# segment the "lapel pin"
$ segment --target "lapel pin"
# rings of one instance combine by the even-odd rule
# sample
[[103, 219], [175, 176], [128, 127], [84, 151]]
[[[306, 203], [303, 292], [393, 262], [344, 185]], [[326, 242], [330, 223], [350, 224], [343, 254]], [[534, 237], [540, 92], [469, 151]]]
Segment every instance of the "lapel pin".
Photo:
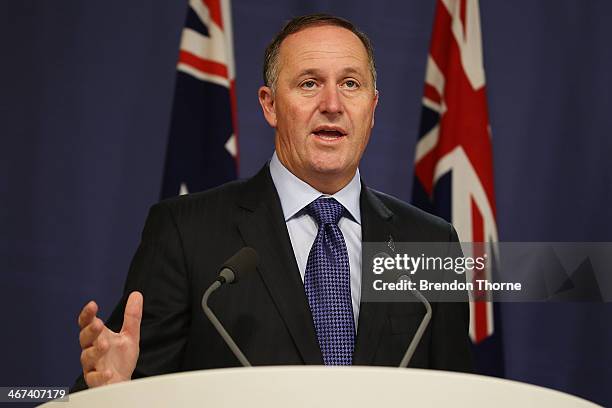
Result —
[[390, 234], [388, 240], [387, 245], [394, 253], [395, 251], [395, 245], [393, 239], [393, 238]]

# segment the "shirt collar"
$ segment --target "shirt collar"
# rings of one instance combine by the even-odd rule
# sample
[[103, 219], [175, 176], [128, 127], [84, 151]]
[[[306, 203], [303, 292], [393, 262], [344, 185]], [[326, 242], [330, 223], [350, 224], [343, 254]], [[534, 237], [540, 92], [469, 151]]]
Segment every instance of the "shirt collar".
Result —
[[360, 208], [359, 202], [361, 189], [360, 175], [358, 168], [352, 180], [342, 189], [333, 195], [323, 194], [290, 172], [279, 160], [275, 150], [269, 165], [271, 177], [278, 193], [280, 199], [285, 221], [287, 221], [293, 217], [306, 206], [321, 196], [332, 197], [342, 204], [356, 222], [361, 225]]

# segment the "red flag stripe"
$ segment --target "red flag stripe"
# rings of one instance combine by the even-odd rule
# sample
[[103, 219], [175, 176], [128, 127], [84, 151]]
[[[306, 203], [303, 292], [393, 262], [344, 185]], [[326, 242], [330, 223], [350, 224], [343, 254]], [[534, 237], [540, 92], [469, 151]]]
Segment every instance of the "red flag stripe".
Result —
[[197, 56], [187, 51], [181, 50], [179, 53], [179, 62], [192, 66], [192, 67], [208, 74], [219, 76], [228, 79], [228, 70], [226, 65], [213, 61], [204, 59]]
[[[485, 339], [488, 335], [487, 305], [485, 301], [477, 300], [473, 302], [475, 325], [474, 338], [474, 342], [477, 343]], [[473, 237], [473, 242], [484, 242], [484, 224], [482, 215], [475, 202], [472, 198], [471, 200], [471, 205]], [[473, 257], [482, 257], [484, 254], [484, 248], [480, 245], [473, 245], [474, 250]], [[475, 272], [474, 281], [478, 279], [485, 279], [485, 269], [476, 269]], [[486, 295], [486, 292], [475, 291], [475, 295], [479, 298]], [[476, 289], [478, 286], [474, 285]]]
[[434, 102], [438, 104], [442, 103], [441, 102], [441, 97], [437, 89], [431, 85], [429, 84], [425, 84], [424, 94], [425, 98], [429, 99]]
[[224, 29], [222, 15], [220, 0], [202, 0], [203, 4], [208, 8], [210, 15], [212, 21], [223, 30]]
[[467, 0], [461, 0], [460, 3], [460, 20], [462, 23], [463, 31], [463, 35], [465, 39], [466, 36], [467, 23], [466, 18], [467, 4]]

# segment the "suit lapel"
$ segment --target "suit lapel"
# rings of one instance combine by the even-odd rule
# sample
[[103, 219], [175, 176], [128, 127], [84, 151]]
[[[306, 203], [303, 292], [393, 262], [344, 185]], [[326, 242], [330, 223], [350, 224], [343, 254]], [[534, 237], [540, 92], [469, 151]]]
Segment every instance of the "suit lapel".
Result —
[[239, 205], [246, 210], [246, 216], [238, 226], [240, 232], [247, 246], [251, 246], [258, 252], [260, 259], [258, 270], [303, 360], [307, 364], [324, 364], [316, 337], [312, 318], [284, 219], [279, 198], [266, 165], [257, 175], [247, 182], [244, 194], [241, 198]]
[[[360, 306], [359, 321], [353, 360], [353, 365], [367, 365], [371, 364], [380, 339], [387, 316], [387, 304], [380, 302], [362, 302]], [[392, 222], [393, 214], [375, 195], [375, 194], [362, 183], [362, 190], [360, 200], [361, 210], [362, 242], [387, 242], [395, 233], [394, 226]]]

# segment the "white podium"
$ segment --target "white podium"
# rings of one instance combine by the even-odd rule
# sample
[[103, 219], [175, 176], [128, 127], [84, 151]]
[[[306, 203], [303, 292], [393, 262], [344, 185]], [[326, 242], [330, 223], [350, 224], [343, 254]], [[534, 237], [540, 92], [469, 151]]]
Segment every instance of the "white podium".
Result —
[[116, 384], [71, 394], [68, 402], [46, 403], [43, 407], [77, 408], [118, 407], [264, 407], [268, 408], [307, 407], [348, 407], [352, 408], [369, 407], [487, 407], [551, 407], [560, 408], [599, 407], [595, 404], [568, 394], [532, 385], [484, 376], [430, 370], [363, 367], [277, 366], [269, 367], [218, 369], [165, 375]]

